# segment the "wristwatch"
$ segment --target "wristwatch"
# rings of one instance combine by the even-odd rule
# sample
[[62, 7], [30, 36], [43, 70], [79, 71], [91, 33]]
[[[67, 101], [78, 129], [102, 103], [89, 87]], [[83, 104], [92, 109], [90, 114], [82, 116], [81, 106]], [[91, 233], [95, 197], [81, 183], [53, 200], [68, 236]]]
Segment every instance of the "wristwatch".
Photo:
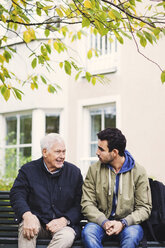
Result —
[[126, 221], [123, 219], [120, 220], [120, 221], [122, 224], [122, 225], [123, 230], [126, 226]]

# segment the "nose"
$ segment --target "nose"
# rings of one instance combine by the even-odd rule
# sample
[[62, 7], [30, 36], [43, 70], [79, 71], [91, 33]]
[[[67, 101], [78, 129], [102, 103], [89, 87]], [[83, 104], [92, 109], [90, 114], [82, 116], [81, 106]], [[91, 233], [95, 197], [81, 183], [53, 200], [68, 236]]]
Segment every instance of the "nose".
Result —
[[100, 153], [99, 154], [99, 149], [97, 149], [96, 153], [97, 157]]

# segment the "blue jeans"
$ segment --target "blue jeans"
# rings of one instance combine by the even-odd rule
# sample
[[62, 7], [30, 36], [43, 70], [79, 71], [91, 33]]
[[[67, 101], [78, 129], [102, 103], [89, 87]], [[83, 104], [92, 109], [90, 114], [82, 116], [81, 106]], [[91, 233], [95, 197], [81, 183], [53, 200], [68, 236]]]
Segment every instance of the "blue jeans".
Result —
[[[82, 231], [82, 237], [83, 243], [85, 248], [103, 248], [102, 241], [105, 237], [110, 239], [111, 237], [107, 235], [102, 227], [94, 223], [87, 223]], [[119, 240], [121, 248], [134, 248], [138, 247], [140, 241], [142, 240], [143, 236], [143, 230], [141, 226], [139, 225], [133, 225], [126, 227], [117, 235], [114, 236]]]

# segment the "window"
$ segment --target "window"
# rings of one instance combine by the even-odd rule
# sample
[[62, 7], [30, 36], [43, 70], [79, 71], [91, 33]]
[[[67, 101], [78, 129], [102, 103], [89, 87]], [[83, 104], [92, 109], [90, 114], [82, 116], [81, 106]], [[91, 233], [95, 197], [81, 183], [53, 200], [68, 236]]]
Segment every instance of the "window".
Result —
[[120, 121], [121, 123], [120, 114], [120, 96], [104, 96], [104, 97], [84, 99], [79, 101], [78, 116], [78, 123], [79, 127], [78, 134], [78, 145], [81, 149], [78, 150], [77, 155], [77, 162], [80, 166], [82, 173], [84, 178], [90, 165], [99, 160], [96, 155], [98, 140], [97, 133], [102, 130], [108, 127], [116, 127], [120, 128]]
[[97, 133], [102, 130], [108, 127], [116, 127], [116, 108], [115, 103], [112, 103], [112, 104], [106, 107], [100, 107], [96, 109], [91, 109], [90, 112], [90, 128], [91, 132], [90, 139], [90, 157], [94, 157], [96, 156], [97, 144], [98, 139], [97, 137]]
[[6, 135], [5, 156], [5, 173], [8, 177], [12, 176], [13, 177], [17, 172], [21, 165], [31, 160], [32, 138], [31, 134], [32, 130], [32, 119], [31, 115], [21, 115], [17, 114], [19, 115], [6, 117]]
[[91, 35], [91, 32], [88, 36], [88, 40], [87, 45], [88, 43], [87, 49], [87, 53], [90, 49], [92, 53], [92, 58], [86, 60], [86, 69], [92, 74], [115, 72], [117, 70], [117, 66], [118, 58], [117, 59], [118, 53], [118, 45], [116, 37], [113, 35], [108, 34], [104, 36], [101, 36], [101, 35], [97, 33], [96, 35], [92, 33]]
[[[94, 35], [95, 34], [90, 34], [90, 49], [95, 51], [95, 57], [97, 57], [97, 55], [102, 56], [104, 56], [112, 54], [112, 52], [117, 52], [117, 41], [116, 37], [113, 36], [113, 38], [109, 35], [102, 36], [98, 34]], [[111, 39], [111, 43], [110, 41]]]
[[47, 114], [46, 117], [46, 132], [47, 134], [49, 133], [53, 133], [51, 132], [55, 133], [59, 133], [59, 126], [60, 116], [58, 115], [51, 115]]

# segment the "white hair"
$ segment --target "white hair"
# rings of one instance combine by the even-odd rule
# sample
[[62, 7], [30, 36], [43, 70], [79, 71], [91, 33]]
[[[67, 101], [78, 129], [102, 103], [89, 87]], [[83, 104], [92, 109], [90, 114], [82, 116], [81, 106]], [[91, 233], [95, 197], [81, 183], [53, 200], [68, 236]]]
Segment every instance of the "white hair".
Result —
[[56, 133], [50, 133], [48, 134], [42, 138], [40, 142], [41, 150], [42, 152], [44, 148], [45, 149], [48, 151], [49, 151], [51, 147], [52, 147], [54, 143], [58, 142], [62, 143], [60, 142], [64, 142], [64, 141], [60, 134]]

